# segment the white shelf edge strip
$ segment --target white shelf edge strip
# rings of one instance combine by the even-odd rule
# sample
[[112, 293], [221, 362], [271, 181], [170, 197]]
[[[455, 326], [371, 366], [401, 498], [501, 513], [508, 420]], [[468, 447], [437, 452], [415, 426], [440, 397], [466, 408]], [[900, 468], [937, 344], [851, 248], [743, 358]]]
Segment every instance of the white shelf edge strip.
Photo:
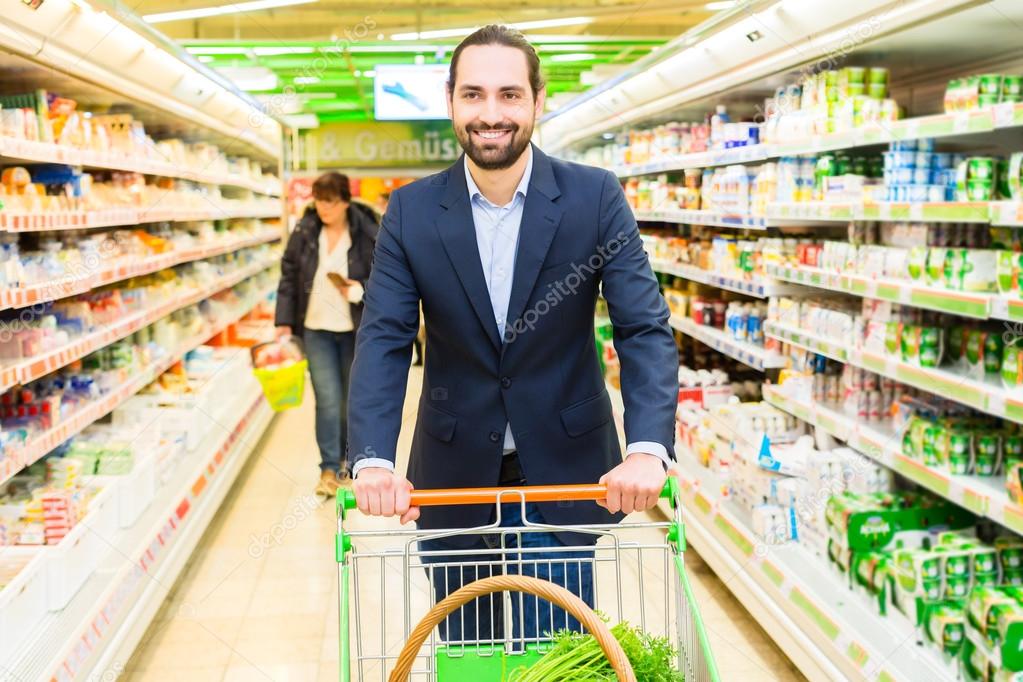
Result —
[[699, 325], [689, 318], [681, 318], [677, 316], [672, 316], [669, 321], [673, 328], [699, 340], [706, 345], [739, 361], [757, 370], [773, 369], [783, 367], [786, 363], [785, 359], [756, 346], [731, 339], [726, 333], [718, 329]]

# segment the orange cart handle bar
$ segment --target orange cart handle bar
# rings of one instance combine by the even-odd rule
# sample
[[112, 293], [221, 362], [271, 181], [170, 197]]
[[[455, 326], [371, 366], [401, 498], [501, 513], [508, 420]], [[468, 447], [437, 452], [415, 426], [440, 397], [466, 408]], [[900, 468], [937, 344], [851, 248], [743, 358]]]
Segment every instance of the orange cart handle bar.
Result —
[[[431, 506], [485, 504], [496, 504], [499, 496], [503, 502], [515, 503], [524, 500], [528, 502], [587, 501], [606, 499], [607, 486], [596, 484], [582, 484], [580, 485], [565, 485], [477, 488], [414, 490], [411, 494], [411, 506]], [[349, 489], [339, 489], [337, 493], [337, 504], [340, 510], [356, 510], [356, 499], [353, 491]], [[659, 496], [674, 500], [677, 483], [675, 478], [669, 476]]]

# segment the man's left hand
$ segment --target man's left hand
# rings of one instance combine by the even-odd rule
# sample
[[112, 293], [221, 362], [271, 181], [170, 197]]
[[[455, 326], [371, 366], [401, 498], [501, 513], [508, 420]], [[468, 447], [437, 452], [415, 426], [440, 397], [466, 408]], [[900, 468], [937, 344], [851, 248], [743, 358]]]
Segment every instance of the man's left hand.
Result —
[[612, 513], [622, 512], [626, 514], [645, 511], [656, 505], [667, 477], [662, 460], [655, 455], [635, 452], [627, 457], [624, 462], [600, 478], [599, 484], [607, 485], [607, 498], [596, 503]]

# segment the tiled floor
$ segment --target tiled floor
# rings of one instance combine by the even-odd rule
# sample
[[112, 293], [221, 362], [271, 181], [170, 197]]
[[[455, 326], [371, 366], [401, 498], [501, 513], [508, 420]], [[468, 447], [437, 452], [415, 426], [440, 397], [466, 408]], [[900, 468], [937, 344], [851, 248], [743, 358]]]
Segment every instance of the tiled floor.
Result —
[[[128, 665], [124, 680], [153, 682], [290, 681], [312, 682], [338, 680], [338, 590], [333, 552], [334, 508], [311, 495], [318, 475], [311, 394], [302, 408], [278, 416], [242, 473]], [[686, 563], [712, 642], [723, 680], [796, 681], [804, 679], [691, 548], [686, 554]], [[398, 452], [407, 452], [422, 378], [417, 367], [410, 376], [403, 431]], [[394, 523], [377, 520], [365, 527], [385, 528]], [[388, 610], [388, 629], [401, 626]]]

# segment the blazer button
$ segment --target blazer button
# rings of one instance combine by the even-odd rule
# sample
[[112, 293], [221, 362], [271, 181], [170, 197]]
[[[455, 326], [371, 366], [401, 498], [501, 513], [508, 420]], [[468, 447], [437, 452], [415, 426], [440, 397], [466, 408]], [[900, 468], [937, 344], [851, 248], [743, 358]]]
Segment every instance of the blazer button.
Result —
[[502, 377], [500, 382], [502, 387], [506, 389], [510, 388], [512, 384], [511, 378], [507, 377]]
[[489, 435], [489, 440], [494, 443], [499, 442], [501, 438], [501, 434], [496, 431], [492, 431]]

